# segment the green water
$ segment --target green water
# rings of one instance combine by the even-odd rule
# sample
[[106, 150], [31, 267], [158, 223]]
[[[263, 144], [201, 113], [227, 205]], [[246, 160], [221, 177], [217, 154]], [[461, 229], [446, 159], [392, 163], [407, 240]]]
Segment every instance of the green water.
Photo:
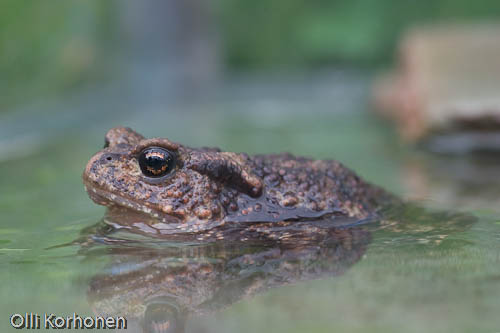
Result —
[[[363, 98], [349, 106], [349, 112], [336, 112], [342, 105], [336, 105], [335, 100], [307, 93], [302, 99], [296, 93], [276, 99], [254, 102], [255, 96], [219, 100], [198, 104], [150, 107], [140, 112], [134, 111], [91, 113], [82, 118], [68, 110], [43, 114], [26, 112], [0, 120], [3, 133], [29, 127], [34, 136], [0, 137], [0, 222], [0, 297], [1, 331], [13, 330], [8, 321], [11, 314], [27, 312], [92, 315], [92, 308], [89, 299], [89, 285], [94, 277], [106, 271], [118, 257], [104, 244], [91, 254], [81, 250], [80, 244], [47, 249], [79, 239], [81, 230], [100, 221], [105, 209], [96, 205], [86, 196], [80, 177], [84, 166], [91, 155], [102, 147], [105, 130], [111, 126], [128, 125], [147, 136], [158, 135], [193, 146], [218, 146], [225, 150], [258, 153], [288, 151], [300, 155], [340, 160], [366, 178], [404, 197], [418, 199], [420, 205], [473, 214], [478, 219], [468, 225], [443, 223], [449, 219], [445, 215], [422, 221], [420, 210], [404, 212], [405, 226], [396, 232], [392, 229], [373, 230], [360, 258], [345, 266], [343, 273], [276, 287], [249, 297], [242, 297], [229, 307], [188, 319], [185, 331], [202, 332], [494, 332], [500, 331], [500, 213], [498, 203], [500, 186], [494, 176], [500, 164], [496, 159], [437, 156], [407, 149], [396, 143], [396, 136], [387, 125], [364, 111], [367, 107]], [[366, 91], [361, 90], [359, 96], [366, 96]]]

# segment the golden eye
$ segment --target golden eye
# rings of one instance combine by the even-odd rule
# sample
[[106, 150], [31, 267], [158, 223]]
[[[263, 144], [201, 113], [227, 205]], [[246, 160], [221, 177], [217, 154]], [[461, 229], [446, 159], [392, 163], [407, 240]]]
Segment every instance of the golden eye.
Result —
[[166, 175], [174, 169], [175, 165], [175, 154], [168, 150], [163, 148], [157, 147], [149, 147], [141, 151], [138, 158], [139, 165], [142, 172], [146, 177], [154, 178], [158, 178]]

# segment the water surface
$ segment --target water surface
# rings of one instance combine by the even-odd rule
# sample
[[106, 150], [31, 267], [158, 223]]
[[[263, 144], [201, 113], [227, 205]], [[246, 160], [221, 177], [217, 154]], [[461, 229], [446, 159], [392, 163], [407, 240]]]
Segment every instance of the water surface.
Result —
[[[392, 211], [396, 227], [358, 229], [359, 238], [351, 238], [351, 248], [336, 238], [323, 250], [303, 250], [302, 254], [279, 249], [293, 259], [288, 274], [280, 274], [281, 255], [259, 279], [274, 279], [272, 287], [255, 290], [244, 297], [236, 293], [220, 307], [215, 306], [190, 317], [185, 324], [187, 332], [334, 332], [495, 332], [500, 330], [500, 212], [498, 204], [500, 185], [494, 175], [500, 164], [496, 158], [439, 156], [407, 149], [397, 144], [395, 135], [386, 124], [367, 113], [367, 74], [334, 72], [311, 79], [304, 78], [233, 80], [220, 94], [199, 102], [148, 100], [117, 90], [104, 95], [100, 89], [62, 101], [41, 103], [0, 118], [0, 215], [1, 313], [2, 332], [9, 329], [10, 314], [28, 312], [90, 315], [95, 309], [91, 287], [100, 276], [127, 269], [137, 272], [153, 267], [167, 267], [201, 261], [216, 267], [213, 284], [236, 283], [228, 290], [244, 292], [243, 276], [255, 272], [255, 267], [232, 266], [229, 275], [223, 266], [249, 252], [276, 255], [276, 248], [251, 247], [237, 250], [231, 246], [209, 251], [196, 250], [188, 253], [171, 244], [131, 245], [124, 251], [122, 245], [99, 244], [87, 250], [80, 244], [58, 247], [81, 237], [82, 230], [98, 223], [104, 214], [104, 208], [96, 205], [87, 197], [79, 176], [91, 155], [102, 147], [105, 130], [116, 125], [130, 126], [147, 136], [158, 135], [193, 146], [217, 146], [227, 150], [260, 153], [288, 151], [298, 155], [338, 159], [367, 179], [403, 197], [419, 200], [417, 204], [446, 212], [430, 216], [419, 207]], [[457, 220], [450, 211], [475, 215], [477, 220]], [[316, 274], [304, 275], [305, 267], [311, 267]], [[290, 281], [282, 281], [285, 276], [296, 276]], [[211, 287], [206, 284], [190, 291]], [[54, 110], [42, 115], [39, 110]]]

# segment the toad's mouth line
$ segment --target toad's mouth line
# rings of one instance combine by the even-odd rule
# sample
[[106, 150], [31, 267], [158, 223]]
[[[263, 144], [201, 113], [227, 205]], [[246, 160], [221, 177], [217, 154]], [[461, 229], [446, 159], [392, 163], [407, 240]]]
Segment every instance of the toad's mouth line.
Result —
[[158, 230], [161, 234], [182, 233], [190, 233], [203, 231], [224, 224], [224, 220], [202, 221], [200, 220], [186, 221], [174, 216], [169, 215], [144, 205], [134, 200], [108, 191], [98, 184], [84, 176], [83, 180], [86, 190], [90, 197], [95, 203], [108, 207], [108, 209], [115, 207], [122, 207], [132, 212], [126, 215], [132, 216], [138, 212], [146, 214], [151, 219], [142, 219], [135, 221], [131, 221], [122, 214], [125, 212], [121, 212], [121, 216], [114, 220], [114, 223], [130, 225], [131, 224], [145, 224]]
[[96, 203], [107, 207], [118, 206], [145, 213], [153, 219], [165, 223], [180, 224], [181, 220], [177, 217], [162, 213], [161, 213], [154, 209], [146, 206], [133, 199], [117, 194], [111, 193], [95, 182], [84, 177], [83, 179], [85, 188], [91, 199]]

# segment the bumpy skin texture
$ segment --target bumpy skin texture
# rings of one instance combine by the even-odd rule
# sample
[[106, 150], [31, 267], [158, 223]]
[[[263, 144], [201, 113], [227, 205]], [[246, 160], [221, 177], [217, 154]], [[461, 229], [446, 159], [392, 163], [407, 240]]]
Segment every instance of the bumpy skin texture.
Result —
[[[315, 160], [286, 154], [249, 156], [243, 153], [222, 152], [215, 148], [191, 148], [160, 138], [148, 139], [128, 128], [116, 127], [106, 133], [106, 147], [94, 155], [86, 166], [83, 177], [86, 188], [90, 196], [96, 203], [111, 207], [124, 207], [152, 216], [157, 222], [148, 224], [163, 234], [172, 234], [182, 232], [196, 233], [220, 227], [239, 226], [264, 222], [285, 223], [343, 217], [363, 219], [373, 215], [380, 207], [393, 199], [392, 195], [360, 179], [355, 173], [334, 160]], [[152, 146], [165, 148], [175, 154], [177, 162], [175, 168], [168, 177], [160, 180], [153, 180], [143, 175], [138, 164], [138, 154], [144, 149]]]

